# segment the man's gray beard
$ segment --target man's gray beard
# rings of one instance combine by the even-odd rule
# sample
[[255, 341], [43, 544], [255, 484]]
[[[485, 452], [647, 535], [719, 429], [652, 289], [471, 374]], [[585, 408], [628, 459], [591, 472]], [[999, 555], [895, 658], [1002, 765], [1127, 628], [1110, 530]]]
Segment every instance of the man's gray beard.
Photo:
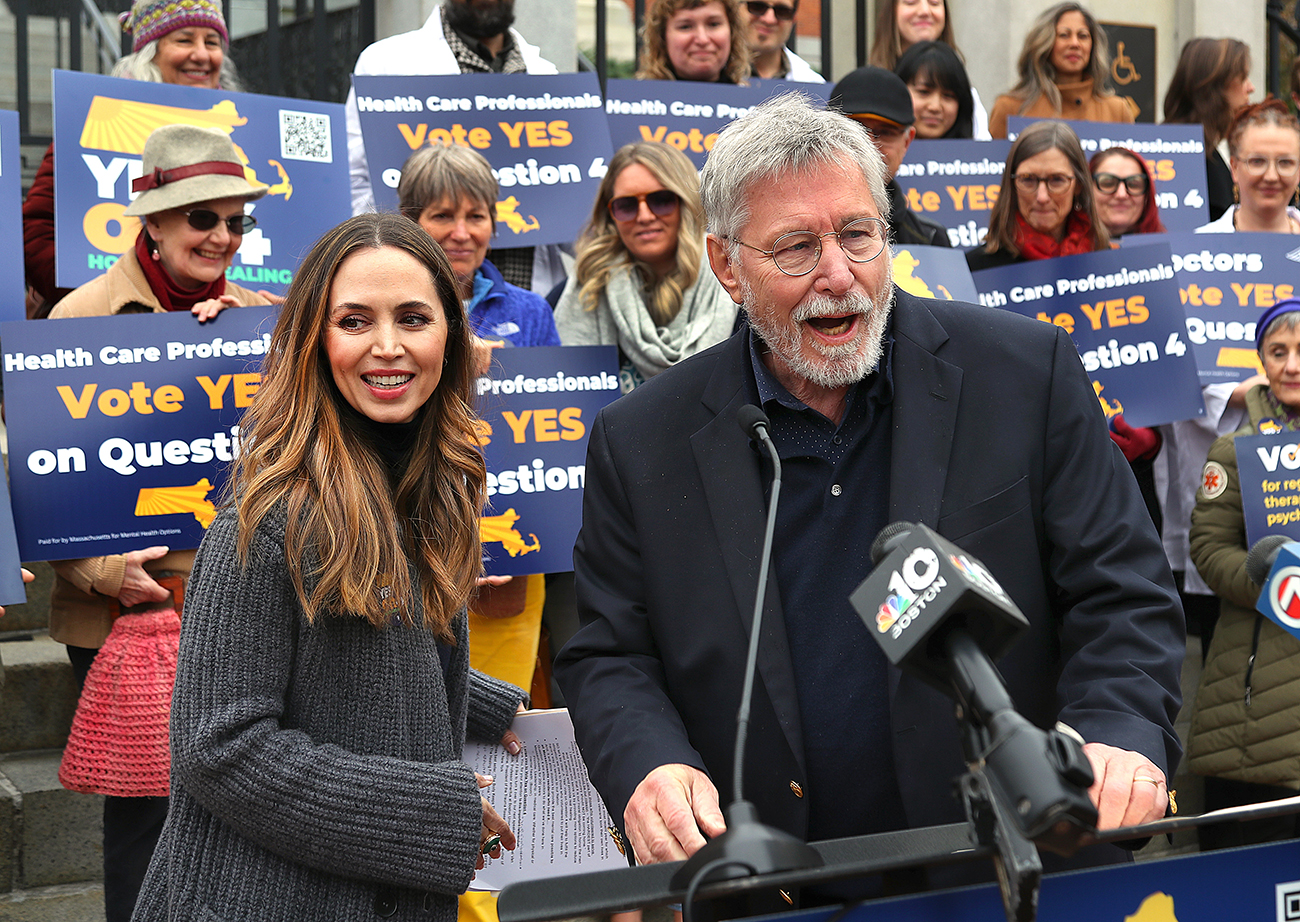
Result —
[[489, 9], [477, 8], [471, 3], [448, 2], [443, 4], [443, 14], [447, 23], [455, 29], [480, 41], [503, 33], [514, 23], [513, 0], [499, 0]]
[[[793, 312], [788, 323], [768, 324], [760, 320], [751, 308], [757, 299], [747, 279], [741, 278], [741, 290], [750, 324], [772, 353], [780, 359], [793, 374], [815, 385], [826, 388], [844, 387], [862, 380], [876, 368], [883, 356], [883, 340], [892, 303], [892, 270], [885, 279], [884, 296], [878, 299], [864, 294], [851, 294], [841, 298], [819, 295]], [[862, 332], [851, 341], [837, 346], [827, 346], [814, 339], [808, 340], [819, 361], [806, 356], [801, 348], [800, 325], [806, 319], [819, 316], [841, 316], [854, 312], [862, 314]]]

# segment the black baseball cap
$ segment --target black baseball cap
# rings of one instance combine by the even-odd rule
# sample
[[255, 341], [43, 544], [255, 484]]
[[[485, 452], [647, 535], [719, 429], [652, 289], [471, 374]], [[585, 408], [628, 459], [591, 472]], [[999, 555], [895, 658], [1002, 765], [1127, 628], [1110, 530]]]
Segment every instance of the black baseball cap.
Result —
[[839, 109], [845, 114], [853, 118], [871, 117], [902, 126], [911, 126], [915, 120], [912, 98], [905, 82], [893, 72], [882, 68], [867, 66], [855, 70], [843, 77], [835, 86], [829, 100], [829, 107]]

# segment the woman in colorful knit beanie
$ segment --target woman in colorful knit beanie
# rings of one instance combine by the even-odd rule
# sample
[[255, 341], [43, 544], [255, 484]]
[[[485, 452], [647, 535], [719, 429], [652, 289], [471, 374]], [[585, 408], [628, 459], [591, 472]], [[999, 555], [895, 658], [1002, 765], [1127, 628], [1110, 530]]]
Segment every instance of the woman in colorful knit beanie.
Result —
[[[238, 91], [242, 88], [228, 53], [229, 38], [219, 0], [138, 0], [122, 18], [125, 29], [133, 35], [133, 52], [117, 62], [112, 75], [142, 81]], [[23, 206], [24, 257], [26, 282], [33, 291], [28, 300], [28, 318], [43, 318], [69, 290], [55, 285], [55, 258], [53, 148], [52, 144], [42, 161]]]

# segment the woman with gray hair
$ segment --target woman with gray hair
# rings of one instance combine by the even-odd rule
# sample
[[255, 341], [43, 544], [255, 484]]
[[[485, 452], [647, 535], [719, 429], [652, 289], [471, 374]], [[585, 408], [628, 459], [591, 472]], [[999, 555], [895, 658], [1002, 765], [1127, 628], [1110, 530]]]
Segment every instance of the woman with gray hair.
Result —
[[[237, 91], [242, 89], [228, 54], [229, 35], [217, 0], [136, 0], [128, 13], [123, 14], [124, 29], [133, 34], [133, 51], [117, 62], [112, 75], [143, 81]], [[28, 318], [43, 318], [69, 290], [56, 286], [55, 263], [53, 144], [49, 146], [22, 207], [25, 277], [32, 291], [28, 299]]]
[[1011, 91], [997, 98], [989, 117], [989, 131], [994, 138], [1007, 138], [1007, 119], [1009, 115], [1043, 118], [1133, 123], [1138, 107], [1130, 98], [1116, 96], [1110, 85], [1110, 58], [1106, 33], [1087, 9], [1077, 2], [1065, 2], [1052, 7], [1039, 16], [1026, 36], [1018, 63], [1019, 81]]
[[398, 189], [400, 211], [421, 226], [446, 253], [456, 278], [458, 294], [469, 313], [472, 331], [482, 338], [507, 340], [513, 346], [557, 346], [561, 344], [549, 306], [539, 295], [506, 282], [499, 271], [486, 258], [496, 228], [499, 187], [488, 161], [475, 151], [465, 146], [434, 144], [414, 152], [403, 166]]

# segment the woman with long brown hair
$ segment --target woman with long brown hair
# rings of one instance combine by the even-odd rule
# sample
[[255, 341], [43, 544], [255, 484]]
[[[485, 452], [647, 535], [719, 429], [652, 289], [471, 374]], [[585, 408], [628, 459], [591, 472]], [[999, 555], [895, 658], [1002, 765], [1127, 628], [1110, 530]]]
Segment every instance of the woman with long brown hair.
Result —
[[1007, 138], [1007, 118], [1012, 115], [1039, 118], [1133, 123], [1138, 109], [1130, 98], [1117, 96], [1110, 84], [1110, 59], [1107, 35], [1090, 11], [1077, 2], [1064, 2], [1049, 8], [1037, 18], [1025, 38], [1017, 66], [1019, 78], [1012, 90], [996, 99], [989, 117], [989, 132], [996, 138]]
[[1229, 129], [1235, 116], [1249, 104], [1249, 98], [1255, 89], [1249, 78], [1251, 63], [1249, 46], [1235, 39], [1195, 38], [1186, 43], [1183, 47], [1163, 103], [1164, 122], [1175, 124], [1202, 124], [1204, 131], [1210, 221], [1217, 220], [1233, 203], [1233, 180], [1227, 164], [1229, 154], [1227, 143]]
[[644, 48], [636, 75], [639, 80], [679, 80], [741, 84], [746, 82], [751, 73], [746, 28], [741, 19], [737, 0], [658, 0], [647, 13], [643, 28]]
[[478, 518], [484, 499], [485, 470], [470, 409], [473, 355], [467, 321], [448, 260], [419, 226], [400, 215], [364, 214], [328, 232], [306, 257], [278, 318], [257, 399], [244, 417], [245, 445], [222, 508], [200, 547], [185, 609], [172, 714], [172, 805], [135, 919], [256, 918], [270, 920], [424, 915], [449, 922], [491, 835], [513, 848], [515, 835], [479, 794], [481, 783], [461, 758], [465, 737], [516, 742], [508, 728], [524, 696], [520, 690], [469, 670], [465, 608], [481, 569]]

